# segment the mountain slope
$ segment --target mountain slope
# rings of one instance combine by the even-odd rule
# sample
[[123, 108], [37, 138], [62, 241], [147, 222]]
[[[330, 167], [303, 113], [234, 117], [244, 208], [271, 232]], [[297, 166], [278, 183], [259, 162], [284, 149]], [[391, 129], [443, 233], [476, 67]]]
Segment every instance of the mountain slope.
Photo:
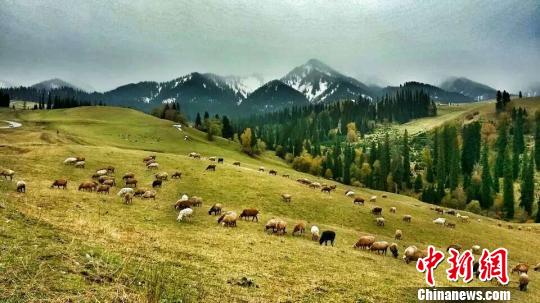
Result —
[[35, 84], [30, 87], [32, 87], [41, 90], [47, 90], [47, 91], [56, 89], [65, 88], [71, 88], [75, 90], [83, 90], [78, 87], [61, 79], [57, 78], [53, 78], [53, 79], [46, 80]]
[[493, 88], [488, 86], [471, 80], [463, 77], [454, 77], [448, 79], [441, 83], [440, 87], [445, 90], [462, 94], [476, 101], [492, 99], [496, 98], [496, 90]]
[[379, 96], [383, 96], [386, 94], [390, 95], [395, 93], [402, 88], [414, 90], [421, 90], [429, 94], [433, 101], [438, 102], [451, 102], [458, 103], [471, 102], [475, 100], [470, 97], [466, 96], [459, 93], [451, 92], [446, 91], [438, 87], [428, 84], [417, 82], [411, 81], [413, 82], [407, 82], [403, 85], [396, 87], [389, 86], [385, 88], [380, 91]]
[[270, 112], [285, 108], [285, 107], [300, 106], [304, 106], [309, 104], [308, 100], [304, 96], [304, 95], [279, 80], [272, 80], [259, 88], [250, 94], [247, 99], [240, 104], [240, 107], [243, 111], [244, 109], [250, 112]]
[[366, 85], [355, 79], [344, 75], [335, 70], [318, 60], [311, 59], [304, 64], [295, 68], [282, 78], [281, 81], [300, 92], [312, 103], [331, 102], [346, 98], [356, 98], [362, 95], [366, 97], [371, 97], [371, 93], [369, 89]]

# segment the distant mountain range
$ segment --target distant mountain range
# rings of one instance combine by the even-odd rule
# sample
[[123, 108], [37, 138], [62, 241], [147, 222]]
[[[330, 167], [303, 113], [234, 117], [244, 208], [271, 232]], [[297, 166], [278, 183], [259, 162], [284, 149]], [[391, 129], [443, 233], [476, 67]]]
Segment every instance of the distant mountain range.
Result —
[[[404, 88], [428, 92], [433, 100], [439, 102], [471, 102], [494, 98], [496, 90], [486, 85], [464, 78], [449, 78], [438, 87], [433, 85], [411, 81], [399, 86], [378, 87], [374, 85], [370, 86], [343, 74], [316, 59], [310, 59], [304, 64], [296, 67], [280, 79], [275, 79], [265, 83], [262, 77], [255, 75], [246, 77], [232, 76], [222, 76], [210, 73], [200, 73], [196, 72], [165, 82], [146, 81], [124, 85], [102, 93], [97, 92], [89, 93], [77, 86], [57, 78], [35, 84], [30, 87], [40, 91], [50, 91], [53, 95], [67, 96], [75, 94], [76, 98], [94, 102], [101, 101], [110, 105], [125, 106], [147, 111], [164, 103], [177, 102], [191, 118], [197, 113], [205, 111], [236, 116], [260, 112], [272, 111], [291, 106], [301, 106], [310, 104], [329, 103], [346, 99], [365, 98], [369, 100], [375, 100]], [[27, 88], [10, 88], [10, 93], [13, 98], [27, 98], [32, 95]], [[10, 86], [0, 81], [0, 88]], [[536, 93], [534, 89], [530, 93]], [[41, 97], [41, 93], [35, 95]]]

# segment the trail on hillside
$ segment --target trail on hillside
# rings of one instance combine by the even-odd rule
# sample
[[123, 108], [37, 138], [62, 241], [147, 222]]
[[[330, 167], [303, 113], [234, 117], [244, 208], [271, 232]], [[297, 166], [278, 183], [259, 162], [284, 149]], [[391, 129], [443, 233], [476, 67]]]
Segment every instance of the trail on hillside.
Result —
[[2, 120], [8, 124], [8, 126], [1, 126], [0, 129], [4, 129], [17, 128], [22, 126], [22, 124], [17, 122], [5, 120]]

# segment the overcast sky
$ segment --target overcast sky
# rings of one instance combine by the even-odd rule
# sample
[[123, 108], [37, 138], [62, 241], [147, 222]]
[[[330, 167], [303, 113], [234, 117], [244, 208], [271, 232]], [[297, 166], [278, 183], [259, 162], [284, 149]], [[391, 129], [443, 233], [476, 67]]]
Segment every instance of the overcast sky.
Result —
[[338, 70], [367, 83], [396, 84], [409, 80], [414, 80], [437, 84], [447, 76], [465, 76], [492, 86], [515, 91], [540, 80], [540, 0], [470, 1], [441, 0], [425, 1], [225, 1], [137, 1], [77, 0], [59, 1], [0, 0], [0, 80], [25, 85], [56, 77], [87, 87], [102, 91], [127, 83], [145, 80], [166, 81], [194, 71], [241, 75], [260, 74], [267, 80], [279, 77], [311, 58], [317, 58]]

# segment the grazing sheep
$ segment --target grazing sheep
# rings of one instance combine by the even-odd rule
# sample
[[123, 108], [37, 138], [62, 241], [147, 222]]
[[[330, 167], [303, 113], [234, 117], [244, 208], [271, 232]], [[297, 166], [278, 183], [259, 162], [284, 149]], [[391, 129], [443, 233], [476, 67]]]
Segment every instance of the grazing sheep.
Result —
[[106, 180], [101, 184], [106, 185], [107, 185], [111, 187], [115, 185], [115, 183], [114, 179], [109, 179], [107, 180]]
[[401, 240], [402, 238], [402, 231], [398, 229], [398, 230], [395, 231], [395, 239], [397, 240]]
[[182, 173], [177, 171], [175, 172], [171, 175], [172, 180], [173, 179], [180, 179], [182, 174]]
[[222, 223], [224, 227], [236, 227], [236, 223], [238, 216], [235, 211], [228, 211], [218, 219], [218, 223]]
[[378, 216], [382, 215], [382, 208], [380, 207], [374, 207], [371, 212], [374, 215], [378, 215]]
[[194, 206], [193, 205], [192, 201], [188, 200], [178, 200], [175, 204], [174, 206], [176, 210], [181, 210], [186, 208], [190, 208]]
[[155, 155], [151, 155], [143, 158], [143, 162], [145, 162], [145, 163], [151, 160], [155, 160], [156, 156]]
[[262, 166], [260, 167], [259, 167], [258, 171], [260, 172], [264, 172], [265, 170], [266, 169]]
[[97, 193], [109, 194], [110, 186], [106, 185], [99, 185], [97, 188]]
[[189, 198], [187, 194], [183, 194], [179, 200], [181, 201], [185, 201], [189, 200]]
[[396, 213], [396, 209], [397, 211], [396, 207], [391, 207], [390, 209], [390, 213]]
[[155, 174], [155, 177], [157, 180], [166, 181], [168, 180], [168, 173], [166, 172], [163, 172]]
[[461, 252], [462, 248], [462, 246], [458, 244], [452, 244], [448, 246], [446, 250], [447, 252], [452, 248], [458, 251], [459, 252]]
[[478, 245], [473, 245], [471, 248], [473, 254], [480, 255], [481, 253], [481, 247]]
[[105, 169], [101, 169], [96, 171], [95, 175], [100, 176], [107, 175], [108, 171]]
[[0, 171], [0, 176], [2, 176], [7, 180], [8, 176], [10, 180], [14, 180], [13, 179], [15, 172], [15, 171], [8, 169], [2, 169], [4, 170]]
[[61, 188], [66, 189], [67, 187], [67, 180], [62, 179], [58, 179], [53, 182], [53, 184], [49, 187], [52, 188]]
[[517, 272], [518, 274], [523, 273], [528, 273], [529, 267], [529, 265], [525, 263], [520, 263], [516, 264], [511, 271], [511, 273]]
[[180, 210], [179, 214], [177, 218], [177, 221], [182, 221], [186, 220], [191, 219], [191, 218], [193, 214], [193, 209], [189, 208], [185, 208], [185, 209]]
[[447, 209], [446, 214], [451, 215], [452, 215], [456, 216], [457, 214], [455, 210], [448, 210]]
[[160, 189], [162, 185], [162, 181], [160, 180], [155, 180], [152, 182], [152, 186], [153, 188], [160, 187]]
[[210, 161], [215, 162], [216, 161], [216, 157], [214, 156], [212, 156], [207, 159]]
[[90, 191], [94, 191], [97, 187], [97, 183], [92, 181], [85, 181], [87, 182], [82, 182], [79, 186], [78, 190]]
[[336, 236], [335, 232], [330, 230], [327, 230], [322, 232], [319, 242], [321, 246], [324, 242], [325, 246], [327, 246], [327, 242], [331, 242], [331, 245], [334, 246], [335, 236]]
[[132, 188], [123, 188], [117, 193], [117, 197], [118, 196], [122, 197], [129, 193], [133, 195], [134, 193], [134, 189]]
[[218, 164], [223, 164], [224, 163], [224, 159], [222, 158], [218, 158]]
[[296, 234], [300, 234], [298, 235], [304, 234], [306, 226], [306, 222], [302, 221], [300, 222], [298, 222], [294, 227], [292, 234], [294, 236]]
[[209, 216], [210, 215], [213, 213], [215, 215], [221, 214], [222, 210], [222, 206], [223, 207], [221, 203], [217, 203], [213, 205], [208, 212]]
[[16, 186], [16, 191], [20, 193], [25, 193], [26, 191], [26, 184], [25, 182], [21, 180], [22, 181], [17, 181]]
[[379, 241], [373, 243], [370, 248], [370, 251], [375, 251], [378, 253], [376, 254], [381, 254], [386, 255], [389, 245], [389, 243], [385, 241]]
[[238, 161], [236, 161], [232, 164], [235, 166], [241, 166], [241, 163]]
[[540, 263], [539, 263], [534, 267], [534, 271], [539, 271], [540, 273]]
[[403, 217], [403, 221], [406, 222], [410, 223], [412, 220], [412, 216], [410, 215], [404, 215]]
[[349, 190], [345, 192], [345, 196], [350, 197], [354, 196], [355, 194], [355, 192], [350, 190]]
[[328, 186], [324, 186], [323, 188], [322, 186], [321, 192], [325, 192], [329, 194], [330, 194], [330, 193], [332, 189]]
[[361, 236], [357, 242], [353, 245], [353, 248], [365, 249], [369, 249], [371, 246], [375, 241], [375, 237], [373, 236]]
[[364, 205], [365, 200], [364, 199], [360, 197], [356, 197], [355, 199], [354, 197], [353, 204]]
[[388, 197], [387, 194], [382, 194], [382, 196], [381, 194], [382, 198], [387, 198]]
[[463, 223], [465, 223], [469, 222], [469, 216], [463, 216], [458, 213], [457, 215], [458, 219], [459, 217]]
[[[407, 264], [408, 264], [412, 261], [416, 261], [421, 258], [425, 258], [427, 255], [427, 251], [425, 250], [422, 251], [418, 250], [415, 246], [411, 246], [406, 249], [404, 259]], [[408, 249], [412, 247], [415, 249], [412, 249], [412, 253], [411, 254], [411, 250]]]
[[275, 170], [270, 170], [269, 173], [269, 175], [273, 175], [276, 176], [277, 175], [277, 171]]
[[293, 197], [289, 194], [284, 193], [284, 194], [281, 195], [284, 202], [291, 202], [292, 198]]
[[240, 218], [243, 219], [247, 219], [251, 218], [253, 222], [254, 221], [256, 220], [258, 223], [258, 215], [259, 211], [257, 209], [251, 208], [249, 209], [244, 209], [240, 215]]
[[397, 258], [399, 254], [398, 251], [398, 245], [396, 243], [392, 243], [391, 245], [390, 243], [389, 249], [391, 252], [394, 258]]
[[125, 174], [124, 175], [122, 178], [124, 180], [130, 179], [134, 179], [135, 178], [135, 174], [131, 172], [129, 172]]
[[276, 225], [276, 232], [279, 236], [279, 234], [284, 235], [286, 232], [287, 222], [283, 220], [278, 220], [277, 224]]
[[445, 224], [444, 224], [446, 227], [455, 229], [456, 227], [456, 223], [450, 222], [445, 222]]
[[283, 174], [282, 177], [286, 178], [290, 178], [289, 174]]
[[216, 170], [216, 166], [215, 164], [211, 164], [207, 166], [205, 170], [206, 171], [214, 171]]
[[153, 159], [149, 159], [151, 160], [145, 161], [145, 165], [147, 166], [151, 164], [155, 163], [157, 162]]
[[201, 197], [195, 196], [193, 196], [188, 199], [188, 201], [195, 207], [201, 207], [203, 202], [203, 199]]
[[439, 214], [444, 214], [444, 209], [443, 209], [439, 207], [435, 207], [434, 210]]
[[336, 190], [337, 186], [338, 185], [331, 185], [329, 186], [331, 190]]
[[297, 179], [297, 182], [302, 183], [300, 184], [308, 185], [312, 183], [311, 181], [305, 178], [299, 178], [301, 179]]
[[524, 228], [522, 226], [518, 226], [517, 229], [518, 230], [520, 231]]
[[139, 197], [143, 195], [147, 190], [146, 189], [138, 188], [140, 189], [136, 189], [134, 192], [134, 197]]
[[147, 165], [147, 169], [157, 169], [159, 168], [159, 164], [157, 163], [151, 163]]
[[376, 225], [379, 226], [384, 226], [385, 224], [385, 219], [381, 217], [377, 218], [376, 219]]
[[512, 225], [508, 225], [508, 229], [513, 229], [513, 226]]
[[272, 232], [275, 232], [276, 230], [277, 224], [279, 220], [277, 219], [271, 218], [265, 225], [265, 231], [269, 231], [267, 230], [272, 229]]
[[406, 248], [404, 252], [403, 258], [407, 264], [411, 261], [412, 261], [412, 258], [414, 255], [416, 251], [417, 253], [418, 249], [416, 246], [410, 246]]
[[376, 202], [377, 198], [377, 196], [371, 196], [369, 200], [369, 202]]
[[127, 205], [132, 204], [133, 200], [133, 194], [131, 193], [126, 193], [123, 197], [124, 205], [125, 203]]
[[195, 159], [199, 159], [201, 158], [200, 154], [199, 154], [195, 152], [192, 152], [187, 156], [191, 157]]
[[313, 189], [317, 188], [320, 188], [321, 186], [322, 185], [318, 182], [314, 182], [309, 185], [310, 188], [315, 188]]
[[313, 225], [311, 228], [310, 232], [311, 232], [312, 237], [312, 241], [317, 241], [319, 238], [319, 228], [317, 226]]
[[441, 226], [445, 224], [446, 223], [446, 219], [444, 218], [438, 218], [432, 221], [434, 222], [432, 223], [436, 224], [441, 225]]
[[137, 187], [137, 185], [138, 181], [135, 179], [129, 179], [125, 180], [125, 186], [128, 187]]
[[105, 169], [110, 173], [115, 173], [115, 168], [112, 166], [107, 166]]
[[527, 227], [526, 228], [527, 231], [532, 231], [532, 227], [529, 226]]
[[155, 200], [156, 195], [156, 191], [150, 190], [148, 191], [147, 191], [143, 194], [142, 194], [141, 198], [144, 199], [151, 199]]
[[525, 273], [521, 273], [519, 279], [519, 287], [520, 291], [527, 291], [527, 287], [529, 282], [529, 278], [527, 274]]
[[76, 168], [85, 168], [85, 161], [79, 161], [75, 163], [74, 166]]
[[106, 175], [102, 175], [104, 176], [100, 176], [98, 177], [98, 181], [101, 185], [102, 184], [107, 180], [114, 180], [114, 178]]
[[78, 162], [77, 158], [75, 157], [69, 157], [67, 158], [62, 162], [66, 165], [72, 165], [76, 163], [77, 162]]
[[78, 162], [83, 161], [85, 161], [85, 157], [75, 157]]

